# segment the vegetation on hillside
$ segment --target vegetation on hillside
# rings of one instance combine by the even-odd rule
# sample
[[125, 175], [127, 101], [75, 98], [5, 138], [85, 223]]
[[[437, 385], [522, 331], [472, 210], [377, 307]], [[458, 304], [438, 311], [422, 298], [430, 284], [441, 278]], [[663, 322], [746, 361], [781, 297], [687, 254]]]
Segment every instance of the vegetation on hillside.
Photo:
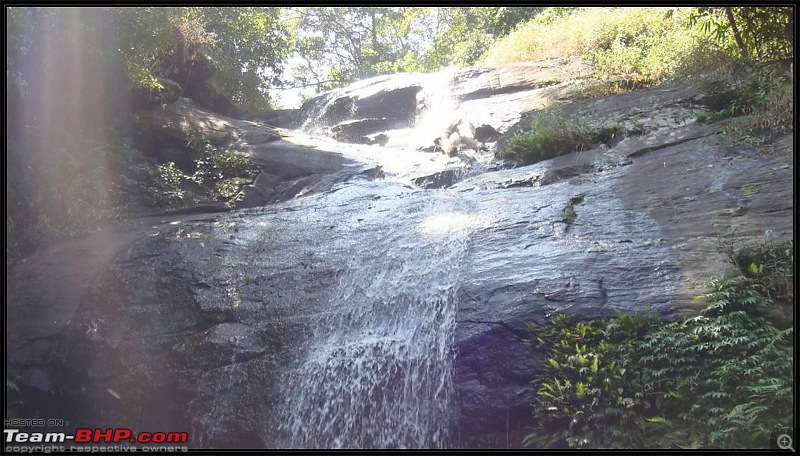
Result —
[[[7, 29], [7, 181], [6, 254], [13, 260], [42, 243], [99, 229], [104, 222], [122, 217], [133, 208], [148, 205], [159, 207], [180, 203], [191, 182], [215, 199], [236, 200], [241, 181], [231, 180], [251, 175], [252, 163], [229, 164], [246, 159], [221, 151], [201, 149], [192, 169], [180, 169], [172, 162], [161, 162], [134, 147], [132, 132], [137, 128], [137, 109], [164, 108], [178, 96], [175, 87], [180, 86], [183, 94], [208, 109], [232, 113], [270, 109], [267, 90], [280, 73], [287, 48], [287, 33], [278, 24], [278, 10], [269, 8], [133, 7], [74, 8], [36, 7], [12, 7], [6, 9]], [[221, 169], [224, 176], [209, 178]]]
[[[793, 95], [790, 62], [793, 50], [792, 34], [793, 20], [791, 7], [616, 8], [587, 8], [548, 8], [531, 20], [519, 26], [505, 38], [498, 40], [482, 58], [482, 64], [495, 65], [559, 56], [582, 56], [591, 64], [596, 77], [609, 81], [587, 91], [596, 96], [666, 83], [687, 82], [699, 84], [709, 96], [705, 99], [711, 113], [700, 120], [708, 122], [730, 117], [738, 117], [727, 130], [732, 139], [757, 139], [790, 129], [793, 122]], [[562, 132], [575, 130], [574, 120], [565, 118], [558, 126], [541, 120], [551, 115], [542, 113], [534, 116], [530, 126], [506, 143], [506, 148], [498, 151], [498, 156], [522, 163], [529, 163], [574, 151], [575, 141], [563, 141]], [[571, 30], [570, 34], [564, 35], [561, 30]], [[543, 150], [537, 146], [547, 144]]]
[[527, 446], [558, 448], [768, 448], [777, 435], [789, 432], [793, 423], [793, 329], [785, 319], [775, 317], [777, 308], [793, 307], [793, 241], [778, 243], [766, 239], [763, 243], [735, 248], [731, 240], [720, 244], [737, 269], [709, 281], [710, 292], [702, 297], [709, 303], [700, 315], [677, 322], [663, 322], [651, 314], [620, 314], [617, 318], [581, 322], [571, 315], [559, 315], [543, 328], [530, 327], [536, 335], [535, 343], [547, 350], [548, 358], [540, 377], [532, 383], [537, 396], [534, 405], [535, 426], [525, 440]]
[[587, 149], [598, 143], [605, 142], [623, 133], [621, 124], [615, 123], [599, 128], [593, 128], [580, 119], [568, 118], [557, 107], [538, 111], [532, 114], [528, 129], [517, 132], [506, 141], [503, 148], [496, 154], [502, 158], [526, 164], [531, 164], [573, 152]]

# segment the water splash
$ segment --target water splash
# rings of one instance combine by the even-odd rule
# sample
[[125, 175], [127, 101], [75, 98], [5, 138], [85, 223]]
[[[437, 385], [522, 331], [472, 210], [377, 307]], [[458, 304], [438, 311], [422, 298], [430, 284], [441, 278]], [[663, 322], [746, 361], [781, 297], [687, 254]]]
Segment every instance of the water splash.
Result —
[[423, 147], [427, 146], [443, 133], [449, 124], [459, 115], [458, 110], [459, 103], [453, 98], [450, 84], [453, 75], [452, 71], [444, 70], [439, 72], [430, 74], [424, 79], [423, 88], [417, 95], [418, 109], [414, 124], [414, 136], [420, 143], [416, 147]]
[[[353, 254], [328, 309], [312, 325], [310, 336], [312, 341], [304, 360], [283, 378], [285, 401], [279, 427], [286, 438], [285, 446], [295, 448], [447, 448], [453, 401], [453, 343], [460, 265], [468, 250], [468, 232], [458, 229], [442, 230], [427, 234], [407, 228], [389, 233], [376, 232], [370, 237], [375, 241], [362, 243], [362, 250]], [[419, 224], [438, 212], [433, 204], [419, 215]]]

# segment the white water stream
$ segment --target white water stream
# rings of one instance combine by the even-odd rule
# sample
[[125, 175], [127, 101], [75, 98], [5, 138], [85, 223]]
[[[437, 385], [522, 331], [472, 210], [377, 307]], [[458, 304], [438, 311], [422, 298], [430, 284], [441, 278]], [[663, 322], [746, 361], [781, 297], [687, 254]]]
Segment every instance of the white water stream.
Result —
[[[455, 328], [456, 298], [460, 281], [460, 264], [468, 253], [470, 228], [476, 223], [461, 201], [445, 192], [419, 193], [417, 208], [404, 210], [411, 224], [375, 223], [375, 231], [354, 243], [350, 238], [348, 245], [355, 246], [326, 308], [309, 325], [307, 354], [282, 379], [284, 404], [278, 421], [280, 433], [285, 436], [284, 446], [291, 448], [444, 448], [448, 446], [453, 404], [453, 341]], [[346, 145], [319, 138], [308, 138], [326, 149], [358, 156], [360, 160], [380, 163], [389, 180], [408, 181], [409, 177], [464, 165], [459, 159], [451, 159], [443, 154], [417, 151], [412, 144], [416, 138], [434, 137], [429, 123], [449, 118], [452, 105], [443, 98], [442, 81], [437, 80], [420, 94], [420, 104], [436, 108], [410, 129], [394, 131], [389, 147]]]

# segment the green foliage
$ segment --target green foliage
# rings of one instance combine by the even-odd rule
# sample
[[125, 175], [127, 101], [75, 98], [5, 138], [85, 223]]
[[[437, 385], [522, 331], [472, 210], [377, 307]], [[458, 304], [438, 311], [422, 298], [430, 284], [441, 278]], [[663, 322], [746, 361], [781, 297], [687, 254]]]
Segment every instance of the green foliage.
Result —
[[558, 20], [562, 20], [567, 17], [584, 9], [579, 7], [546, 7], [530, 21], [536, 24], [545, 25], [550, 24]]
[[233, 204], [242, 198], [242, 186], [252, 180], [259, 171], [251, 157], [230, 151], [222, 151], [212, 146], [205, 135], [200, 132], [194, 132], [190, 137], [188, 146], [203, 155], [195, 161], [196, 167], [193, 174], [189, 176], [185, 174], [172, 163], [160, 164], [150, 168], [145, 178], [148, 200], [150, 204], [157, 207], [171, 206], [183, 202], [186, 196], [185, 183], [188, 179], [199, 185], [201, 190], [215, 200]]
[[[620, 314], [615, 322], [604, 319], [587, 322], [575, 322], [573, 316], [562, 314], [551, 321], [549, 325], [540, 331], [537, 339], [539, 346], [548, 348], [548, 359], [542, 376], [533, 382], [538, 392], [533, 414], [538, 417], [536, 430], [527, 436], [524, 442], [525, 446], [552, 447], [594, 448], [605, 446], [608, 439], [614, 438], [635, 447], [638, 437], [651, 423], [659, 421], [659, 417], [646, 412], [652, 408], [636, 385], [629, 382], [637, 373], [624, 364], [618, 353], [621, 346], [632, 343], [637, 335], [655, 325], [658, 319], [648, 314], [636, 315]], [[627, 446], [614, 444], [609, 447]]]
[[243, 177], [252, 178], [257, 174], [258, 170], [252, 159], [247, 156], [235, 153], [231, 151], [220, 151], [216, 149], [210, 149], [203, 158], [196, 160], [197, 168], [194, 176], [194, 180], [204, 185], [213, 185], [221, 180], [232, 177]]
[[749, 6], [745, 7], [696, 7], [689, 18], [689, 25], [700, 30], [725, 46], [731, 54], [737, 54], [743, 59], [774, 60], [791, 58], [793, 50], [793, 13], [791, 6]]
[[710, 113], [699, 119], [708, 123], [731, 117], [748, 116], [744, 123], [748, 131], [765, 132], [782, 132], [792, 127], [793, 117], [791, 77], [787, 68], [781, 65], [755, 66], [731, 65], [699, 78], [700, 86], [706, 94], [703, 103], [711, 109]]
[[484, 51], [495, 39], [508, 33], [519, 23], [531, 17], [541, 9], [537, 7], [301, 7], [288, 9], [283, 16], [292, 31], [291, 47], [302, 64], [297, 68], [295, 86], [315, 85], [318, 91], [343, 85], [354, 80], [385, 73], [434, 71], [450, 65], [464, 66], [474, 64]]
[[96, 55], [107, 65], [119, 65], [124, 69], [129, 86], [157, 94], [164, 88], [156, 81], [158, 77], [186, 77], [196, 69], [196, 56], [201, 55], [213, 66], [211, 87], [244, 108], [256, 111], [270, 108], [267, 90], [278, 83], [288, 50], [288, 36], [279, 20], [280, 8], [258, 7], [128, 7], [72, 8], [19, 7], [9, 15], [11, 29], [16, 32], [11, 42], [18, 43], [10, 56], [10, 76], [19, 91], [43, 69], [23, 65], [24, 58], [42, 59], [70, 44], [88, 55]]
[[151, 205], [158, 207], [168, 207], [182, 202], [184, 197], [184, 192], [182, 189], [182, 182], [185, 176], [175, 165], [172, 161], [167, 163], [156, 165], [149, 169], [146, 180], [147, 196]]
[[142, 65], [134, 62], [129, 62], [126, 70], [131, 88], [145, 93], [151, 101], [161, 101], [163, 97], [162, 94], [165, 89], [164, 85], [154, 76], [152, 72]]
[[528, 129], [517, 132], [511, 137], [497, 153], [498, 157], [524, 164], [531, 164], [579, 150], [583, 150], [591, 145], [608, 140], [619, 134], [621, 127], [618, 123], [598, 128], [590, 128], [586, 123], [579, 119], [565, 117], [559, 109], [546, 109], [534, 113]]
[[224, 202], [230, 205], [241, 200], [244, 195], [242, 188], [243, 183], [241, 179], [237, 178], [225, 179], [220, 181], [215, 184], [212, 192], [215, 200]]
[[319, 89], [325, 89], [376, 74], [376, 68], [389, 69], [385, 62], [400, 61], [410, 49], [409, 35], [414, 22], [406, 20], [404, 8], [392, 7], [300, 7], [286, 11], [286, 21], [292, 30], [292, 46], [296, 55], [306, 63], [297, 69], [299, 84], [316, 83]]
[[489, 46], [496, 40], [512, 31], [519, 23], [529, 19], [542, 9], [534, 7], [451, 7], [437, 10], [437, 22], [445, 25], [439, 28], [433, 36], [432, 48], [422, 56], [428, 63], [426, 67], [429, 71], [448, 66], [466, 66], [476, 64]]
[[538, 331], [538, 344], [547, 349], [548, 358], [533, 386], [538, 395], [534, 404], [535, 427], [523, 443], [543, 447], [604, 448], [767, 448], [774, 436], [791, 428], [793, 421], [793, 328], [778, 329], [762, 316], [774, 303], [768, 290], [783, 289], [792, 283], [793, 247], [790, 242], [744, 247], [731, 252], [746, 275], [732, 274], [709, 281], [710, 292], [703, 296], [709, 303], [700, 316], [677, 322], [662, 323], [653, 315], [619, 314], [616, 319], [574, 323], [573, 317], [560, 315]]
[[726, 131], [731, 141], [745, 140], [747, 136], [766, 137], [789, 130], [793, 127], [794, 113], [793, 91], [791, 71], [787, 63], [755, 64], [751, 62], [729, 64], [698, 78], [700, 87], [707, 93], [703, 101], [711, 110], [708, 114], [701, 116], [699, 120], [708, 123], [731, 117], [737, 117]]
[[[496, 41], [481, 60], [486, 64], [495, 65], [553, 57], [584, 56], [592, 65], [595, 76], [607, 80], [598, 87], [585, 89], [588, 94], [602, 95], [673, 82], [697, 82], [710, 95], [707, 99], [711, 112], [700, 115], [700, 122], [713, 122], [730, 117], [746, 116], [728, 128], [733, 140], [784, 132], [793, 127], [793, 86], [788, 63], [792, 50], [792, 15], [788, 7], [627, 8], [547, 8], [532, 20], [522, 24], [505, 38]], [[740, 53], [732, 24], [738, 24], [738, 39], [746, 51]], [[772, 64], [755, 64], [754, 60], [765, 62], [783, 60]], [[563, 30], [570, 30], [570, 34], [564, 35]]]
[[792, 287], [793, 269], [793, 240], [776, 243], [771, 239], [772, 232], [767, 231], [763, 239], [760, 243], [743, 244], [737, 240], [738, 231], [734, 228], [724, 237], [720, 237], [718, 241], [718, 248], [738, 270], [741, 276], [763, 287], [762, 293], [772, 299], [788, 303], [793, 303]]
[[585, 148], [591, 141], [591, 134], [586, 124], [576, 119], [567, 119], [558, 109], [537, 111], [533, 115], [528, 129], [515, 133], [498, 153], [499, 157], [526, 164], [530, 164]]
[[[109, 8], [119, 27], [118, 36], [129, 79], [133, 87], [157, 88], [152, 84], [156, 76], [178, 79], [212, 77], [211, 84], [195, 89], [194, 97], [203, 98], [202, 91], [217, 91], [239, 106], [252, 111], [262, 111], [271, 108], [267, 90], [278, 83], [288, 49], [287, 34], [278, 19], [281, 8], [238, 7], [173, 7]], [[200, 59], [213, 66], [213, 71], [198, 69]], [[214, 100], [201, 100], [210, 105]], [[209, 75], [198, 76], [203, 71]]]
[[577, 214], [575, 210], [575, 205], [583, 202], [585, 196], [586, 195], [582, 194], [571, 198], [562, 210], [563, 220], [567, 225], [568, 227], [572, 225], [577, 218]]
[[243, 184], [257, 175], [260, 170], [251, 157], [230, 151], [222, 151], [212, 146], [207, 138], [202, 132], [196, 131], [190, 137], [188, 146], [202, 154], [201, 158], [195, 160], [196, 168], [194, 174], [189, 178], [206, 189], [215, 200], [231, 203], [239, 200], [242, 196], [241, 189]]
[[[494, 65], [552, 57], [583, 56], [592, 61], [597, 76], [608, 76], [637, 74], [649, 81], [662, 82], [678, 77], [686, 77], [717, 65], [719, 61], [738, 52], [732, 25], [738, 24], [738, 39], [746, 50], [739, 56], [746, 59], [772, 60], [789, 58], [792, 54], [792, 13], [789, 7], [765, 7], [633, 8], [575, 8], [551, 7], [544, 10], [532, 20], [520, 25], [513, 33], [495, 43], [483, 58], [484, 63]], [[570, 34], [564, 35], [563, 30], [570, 30]]]
[[[713, 59], [714, 53], [718, 51], [700, 32], [683, 28], [682, 23], [674, 19], [664, 20], [665, 11], [654, 11], [649, 9], [638, 15], [628, 15], [619, 23], [611, 23], [603, 36], [596, 43], [597, 47], [586, 50], [584, 54], [593, 65], [596, 74], [605, 76], [634, 75], [647, 83], [640, 86], [667, 81], [684, 72], [691, 71], [693, 63], [701, 59]], [[665, 13], [671, 13], [676, 10], [668, 9]]]
[[267, 90], [279, 84], [283, 69], [283, 63], [288, 55], [289, 35], [280, 20], [281, 8], [269, 7], [194, 7], [190, 11], [204, 27], [205, 33], [208, 38], [207, 43], [215, 69], [214, 81], [220, 92], [242, 107], [254, 112], [270, 110], [271, 106]]
[[712, 291], [705, 296], [710, 302], [701, 316], [664, 326], [648, 334], [641, 345], [631, 356], [638, 356], [637, 365], [642, 373], [641, 381], [645, 390], [651, 391], [657, 405], [677, 425], [660, 436], [662, 442], [680, 442], [696, 447], [750, 448], [767, 447], [775, 433], [790, 428], [792, 421], [791, 403], [793, 384], [793, 360], [791, 347], [792, 329], [780, 330], [764, 319], [762, 315], [774, 303], [762, 293], [764, 284], [733, 275], [710, 281]]
[[[708, 53], [713, 50], [701, 33], [687, 30], [683, 26], [692, 10], [688, 8], [654, 8], [650, 7], [602, 8], [567, 8], [560, 7], [546, 9], [533, 19], [521, 25], [506, 37], [497, 41], [485, 54], [483, 62], [490, 65], [499, 65], [521, 61], [529, 61], [552, 57], [583, 56], [593, 63], [596, 76], [609, 76], [637, 74], [645, 80], [659, 81], [694, 60], [707, 60]], [[571, 30], [566, 36], [563, 30]], [[664, 18], [670, 12], [670, 18]]]
[[[132, 207], [147, 204], [168, 205], [177, 203], [184, 194], [182, 171], [167, 163], [145, 168], [138, 153], [120, 139], [129, 120], [128, 87], [163, 105], [168, 90], [162, 77], [197, 70], [198, 62], [210, 62], [204, 74], [211, 78], [209, 86], [248, 108], [260, 109], [268, 106], [266, 91], [279, 75], [286, 50], [283, 29], [276, 8], [123, 7], [69, 8], [27, 6], [7, 8], [7, 97], [8, 101], [7, 194], [7, 251], [12, 260], [44, 242], [93, 231], [102, 223], [120, 216]], [[241, 170], [240, 158], [217, 154], [207, 160], [212, 164], [203, 169], [216, 176]]]

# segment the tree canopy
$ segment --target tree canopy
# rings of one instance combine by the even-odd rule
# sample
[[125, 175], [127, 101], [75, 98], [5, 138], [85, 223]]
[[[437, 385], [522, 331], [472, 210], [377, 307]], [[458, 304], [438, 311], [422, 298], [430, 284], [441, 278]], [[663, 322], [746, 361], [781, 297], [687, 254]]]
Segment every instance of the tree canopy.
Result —
[[7, 69], [10, 89], [23, 96], [36, 76], [48, 64], [44, 58], [57, 55], [59, 48], [73, 42], [86, 55], [102, 54], [109, 65], [121, 64], [131, 85], [158, 88], [157, 77], [171, 76], [187, 70], [186, 65], [199, 54], [212, 62], [214, 87], [233, 102], [250, 109], [264, 109], [269, 107], [268, 89], [278, 81], [288, 49], [288, 34], [279, 22], [280, 9], [257, 7], [115, 7], [94, 8], [18, 7], [7, 8]]
[[291, 54], [299, 63], [295, 68], [293, 81], [287, 81], [287, 85], [298, 86], [314, 85], [321, 90], [362, 78], [379, 74], [414, 71], [429, 72], [451, 65], [462, 66], [474, 64], [486, 50], [492, 41], [508, 33], [519, 23], [534, 16], [542, 8], [530, 7], [296, 7], [284, 11], [285, 22], [292, 36]]

